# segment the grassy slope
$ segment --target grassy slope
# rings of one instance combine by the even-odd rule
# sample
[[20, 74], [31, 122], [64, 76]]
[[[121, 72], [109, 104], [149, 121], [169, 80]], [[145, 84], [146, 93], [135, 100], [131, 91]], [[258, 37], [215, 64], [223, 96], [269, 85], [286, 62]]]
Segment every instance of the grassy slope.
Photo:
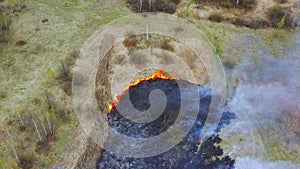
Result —
[[[64, 94], [55, 81], [55, 78], [49, 70], [56, 71], [64, 58], [71, 52], [80, 48], [88, 37], [91, 35], [103, 25], [129, 12], [124, 3], [115, 3], [108, 1], [99, 2], [95, 1], [60, 1], [35, 0], [29, 2], [29, 8], [19, 13], [19, 17], [15, 17], [10, 28], [8, 44], [0, 44], [0, 93], [1, 97], [0, 108], [1, 117], [0, 122], [2, 131], [0, 135], [1, 141], [0, 156], [1, 156], [0, 165], [6, 168], [11, 168], [16, 165], [12, 151], [7, 143], [5, 143], [4, 137], [8, 137], [6, 131], [12, 133], [13, 138], [12, 145], [13, 143], [19, 156], [27, 156], [32, 157], [37, 160], [34, 162], [36, 166], [49, 166], [55, 161], [60, 158], [61, 152], [66, 151], [66, 146], [74, 136], [72, 132], [78, 123], [72, 108], [71, 98]], [[64, 123], [59, 120], [56, 121], [58, 139], [48, 154], [39, 154], [35, 152], [35, 143], [39, 140], [32, 127], [32, 123], [28, 122], [25, 132], [21, 132], [18, 128], [20, 124], [17, 117], [20, 113], [24, 121], [30, 118], [34, 119], [38, 121], [49, 114], [45, 106], [45, 92], [52, 93], [60, 104], [71, 111], [71, 117], [69, 123]], [[18, 40], [24, 40], [29, 44], [19, 47], [14, 45]], [[50, 22], [44, 23], [40, 21], [47, 18]], [[8, 125], [11, 120], [12, 124]]]

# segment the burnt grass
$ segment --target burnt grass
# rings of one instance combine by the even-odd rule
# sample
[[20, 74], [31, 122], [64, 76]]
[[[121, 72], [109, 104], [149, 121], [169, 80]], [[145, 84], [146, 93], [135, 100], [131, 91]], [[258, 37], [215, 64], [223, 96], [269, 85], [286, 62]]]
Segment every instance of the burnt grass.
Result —
[[[151, 169], [155, 168], [160, 169], [164, 168], [177, 169], [196, 169], [200, 168], [207, 169], [212, 169], [216, 168], [229, 169], [234, 168], [234, 164], [235, 160], [223, 154], [222, 148], [218, 144], [223, 141], [218, 134], [221, 128], [226, 127], [230, 122], [230, 120], [236, 118], [235, 113], [224, 112], [218, 126], [213, 135], [201, 144], [200, 150], [198, 147], [200, 133], [208, 114], [211, 101], [211, 90], [205, 86], [197, 86], [199, 94], [201, 99], [199, 103], [200, 107], [196, 121], [191, 130], [181, 142], [165, 153], [153, 157], [143, 158], [131, 158], [120, 156], [104, 150], [101, 154], [100, 158], [96, 164], [98, 169], [111, 168], [136, 168]], [[131, 137], [142, 138], [158, 135], [162, 132], [166, 131], [175, 121], [179, 112], [181, 103], [180, 92], [178, 85], [175, 80], [156, 79], [142, 82], [137, 86], [131, 88], [124, 94], [128, 94], [133, 106], [137, 109], [141, 111], [148, 109], [151, 106], [148, 99], [150, 92], [155, 89], [160, 89], [165, 93], [167, 100], [166, 107], [163, 113], [155, 120], [146, 124], [133, 122], [125, 118], [114, 107], [107, 116], [109, 121], [110, 126], [120, 133]], [[183, 81], [186, 88], [190, 85], [196, 85], [191, 83]], [[122, 97], [121, 99], [119, 104], [122, 104]]]

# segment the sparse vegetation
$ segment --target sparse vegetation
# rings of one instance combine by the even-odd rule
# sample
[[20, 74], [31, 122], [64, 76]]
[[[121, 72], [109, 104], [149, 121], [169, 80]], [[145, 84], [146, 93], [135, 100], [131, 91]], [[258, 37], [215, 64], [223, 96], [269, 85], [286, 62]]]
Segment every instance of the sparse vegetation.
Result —
[[268, 10], [268, 18], [270, 22], [270, 24], [274, 27], [276, 27], [277, 23], [284, 17], [285, 17], [286, 13], [285, 9], [282, 7], [278, 5], [276, 5], [272, 7]]
[[257, 18], [259, 19], [254, 19], [249, 23], [248, 27], [254, 29], [267, 28], [268, 26], [268, 22], [266, 20], [262, 19]]
[[47, 108], [49, 113], [56, 119], [61, 121], [64, 122], [64, 123], [69, 121], [70, 114], [70, 110], [68, 110], [65, 108], [61, 106], [60, 106], [59, 102], [56, 101], [54, 96], [50, 93], [46, 93], [46, 103], [47, 101], [46, 108]]
[[64, 91], [66, 94], [71, 95], [72, 93], [72, 75], [73, 77], [72, 69], [75, 64], [76, 59], [79, 57], [79, 51], [77, 50], [73, 50], [75, 51], [70, 52], [65, 59], [61, 61], [61, 64], [58, 69], [58, 74], [57, 72], [56, 78], [58, 81], [60, 86]]
[[18, 12], [19, 12], [23, 9], [26, 8], [25, 1], [17, 0], [19, 1], [12, 0], [8, 0], [7, 3], [7, 5], [0, 5], [0, 43], [7, 43], [8, 41], [6, 37], [5, 38], [5, 34], [9, 31], [9, 27], [12, 22], [12, 18], [18, 15], [14, 14]]
[[288, 111], [286, 112], [289, 114], [291, 123], [291, 127], [292, 129], [295, 133], [296, 134], [299, 136], [300, 136], [300, 108], [296, 107], [290, 107]]
[[162, 42], [161, 43], [161, 48], [169, 51], [174, 52], [175, 51], [174, 47], [170, 44], [171, 40], [168, 38], [163, 38]]
[[[257, 0], [240, 0], [238, 4], [236, 4], [236, 6], [249, 10], [254, 8], [257, 4]], [[234, 0], [234, 2], [236, 2], [238, 1]]]
[[233, 19], [232, 18], [231, 23], [237, 26], [241, 26], [240, 27], [247, 25], [248, 23], [245, 19], [244, 17], [237, 17]]
[[57, 137], [54, 135], [47, 135], [44, 139], [37, 142], [35, 151], [40, 154], [45, 154], [45, 155], [49, 154], [49, 151], [50, 153], [52, 147], [57, 140]]
[[139, 1], [141, 0], [127, 0], [127, 2], [131, 10], [138, 13], [141, 12], [163, 12], [167, 13], [172, 14], [176, 11], [176, 8], [177, 4], [182, 0], [155, 0], [151, 1], [147, 0]]
[[138, 39], [135, 38], [135, 36], [131, 36], [131, 37], [126, 38], [123, 43], [126, 48], [131, 49], [135, 49], [136, 48], [138, 43]]
[[[123, 41], [123, 45], [128, 49], [129, 53], [131, 53], [136, 50], [141, 49], [152, 46], [153, 47], [157, 47], [166, 50], [171, 51], [175, 51], [174, 47], [171, 44], [171, 38], [163, 36], [164, 37], [160, 36], [151, 34], [150, 33], [149, 38], [151, 40], [147, 41], [145, 39], [145, 35], [137, 35], [131, 36], [127, 38]], [[179, 27], [177, 31], [181, 31]]]
[[213, 13], [211, 14], [210, 14], [208, 18], [210, 21], [217, 22], [222, 22], [223, 18], [222, 14], [220, 13]]
[[237, 26], [244, 26], [253, 29], [264, 29], [270, 27], [275, 27], [280, 29], [283, 28], [292, 28], [293, 26], [293, 19], [290, 13], [285, 12], [285, 10], [283, 7], [279, 6], [273, 6], [268, 12], [268, 20], [261, 18], [248, 19], [243, 17], [237, 17], [233, 19], [231, 19], [231, 23]]
[[[6, 145], [11, 149], [10, 153], [15, 157], [16, 163], [10, 164], [5, 164], [1, 163], [2, 167], [6, 166], [10, 168], [11, 167], [17, 165], [21, 168], [34, 168], [36, 160], [35, 155], [25, 148], [27, 146], [18, 143], [23, 143], [27, 141], [31, 141], [31, 145], [36, 140], [36, 152], [40, 154], [43, 153], [47, 153], [51, 150], [51, 145], [55, 143], [56, 137], [54, 130], [53, 120], [47, 117], [47, 121], [50, 127], [47, 127], [43, 124], [47, 124], [45, 120], [41, 121], [35, 120], [33, 116], [21, 116], [21, 114], [16, 115], [12, 115], [9, 122], [10, 123], [10, 127], [6, 129], [6, 134], [3, 133], [5, 136]], [[33, 138], [25, 138], [24, 140], [20, 140], [21, 134], [17, 136], [16, 135], [17, 130], [13, 129], [18, 125], [21, 132], [26, 131], [25, 135], [29, 136], [33, 134], [37, 136]]]
[[[213, 9], [218, 9], [218, 12], [209, 12], [209, 16], [206, 18], [215, 22], [229, 22], [237, 26], [242, 26], [247, 27], [253, 29], [269, 28], [270, 27], [281, 29], [290, 29], [294, 27], [294, 13], [288, 6], [282, 7], [284, 6], [280, 5], [288, 2], [284, 0], [282, 1], [278, 1], [279, 5], [278, 3], [266, 11], [266, 16], [250, 17], [244, 14], [249, 14], [254, 11], [257, 5], [257, 0], [223, 0], [225, 1], [214, 0], [210, 1], [206, 0], [196, 0], [195, 2], [199, 5], [195, 7], [201, 8], [199, 7], [203, 6], [207, 6]], [[228, 11], [223, 15], [223, 12], [227, 10], [223, 8], [235, 8], [234, 17], [227, 14], [234, 14]], [[222, 18], [221, 16], [222, 15], [226, 17]], [[236, 15], [238, 11], [239, 15]], [[193, 2], [192, 0], [188, 2]]]
[[230, 8], [239, 8], [249, 10], [253, 9], [257, 4], [257, 0], [238, 0], [240, 1], [232, 0], [221, 0], [223, 1], [217, 0], [196, 0], [196, 3], [201, 4], [211, 4], [216, 5], [221, 7]]
[[2, 42], [6, 43], [7, 41], [5, 37], [4, 36], [7, 31], [8, 33], [9, 27], [10, 23], [11, 25], [10, 12], [8, 8], [1, 5], [0, 8], [0, 43]]
[[267, 13], [269, 21], [270, 21], [270, 26], [275, 27], [280, 29], [283, 28], [289, 28], [293, 27], [293, 16], [291, 14], [291, 10], [287, 8], [285, 8], [279, 5], [275, 5], [269, 9]]
[[20, 154], [20, 162], [19, 166], [23, 169], [30, 169], [34, 168], [36, 159], [35, 159], [34, 155], [26, 152], [24, 152]]
[[288, 0], [275, 0], [277, 3], [284, 4], [288, 2]]

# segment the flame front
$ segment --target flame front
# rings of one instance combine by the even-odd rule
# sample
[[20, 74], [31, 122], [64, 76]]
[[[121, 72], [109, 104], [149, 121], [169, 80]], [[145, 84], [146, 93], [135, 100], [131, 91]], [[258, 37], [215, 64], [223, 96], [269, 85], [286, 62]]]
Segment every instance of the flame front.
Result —
[[131, 88], [135, 86], [137, 86], [141, 83], [145, 81], [152, 80], [161, 79], [170, 80], [174, 80], [174, 78], [168, 76], [164, 74], [163, 74], [162, 70], [161, 70], [146, 78], [142, 78], [137, 80], [133, 83], [128, 85], [122, 92], [122, 93], [115, 97], [115, 103], [111, 103], [109, 106], [109, 112], [111, 112], [111, 111], [115, 106], [116, 108], [117, 102], [118, 104], [120, 100], [125, 93]]

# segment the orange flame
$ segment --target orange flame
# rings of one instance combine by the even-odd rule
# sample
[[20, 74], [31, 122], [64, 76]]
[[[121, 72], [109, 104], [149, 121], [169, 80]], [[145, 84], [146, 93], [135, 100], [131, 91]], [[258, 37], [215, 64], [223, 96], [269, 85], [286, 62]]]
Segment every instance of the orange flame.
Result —
[[110, 111], [114, 108], [116, 107], [115, 103], [111, 103], [110, 105], [109, 103], [109, 111]]
[[137, 86], [141, 83], [145, 81], [152, 80], [161, 79], [170, 80], [174, 80], [174, 78], [168, 76], [164, 74], [163, 74], [162, 70], [161, 70], [146, 78], [142, 78], [137, 80], [133, 83], [128, 85], [122, 92], [122, 93], [115, 97], [115, 101], [116, 103], [113, 103], [109, 105], [109, 112], [111, 112], [111, 111], [115, 106], [116, 108], [117, 103], [119, 103], [120, 100], [125, 93], [131, 88], [135, 86]]

